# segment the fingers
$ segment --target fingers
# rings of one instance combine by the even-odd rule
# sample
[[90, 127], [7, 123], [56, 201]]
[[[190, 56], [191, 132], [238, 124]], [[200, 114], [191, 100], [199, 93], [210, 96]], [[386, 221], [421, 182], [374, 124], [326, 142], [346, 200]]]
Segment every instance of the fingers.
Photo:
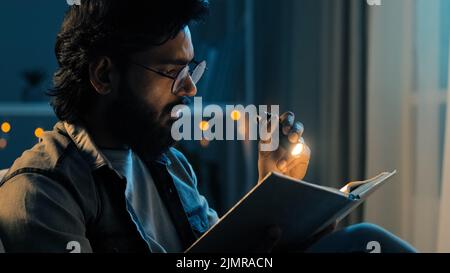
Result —
[[276, 164], [277, 169], [281, 171], [281, 172], [285, 172], [287, 169], [288, 162], [287, 161], [285, 158], [283, 158], [279, 160]]
[[288, 135], [291, 130], [292, 127], [294, 126], [295, 116], [293, 112], [288, 111], [288, 112], [283, 113], [280, 117], [280, 124], [282, 129], [282, 133], [285, 135]]
[[311, 151], [309, 147], [305, 144], [303, 144], [303, 151], [297, 156], [292, 156], [289, 152], [285, 152], [281, 158], [277, 161], [276, 165], [279, 170], [284, 173], [289, 171], [297, 167], [305, 167], [299, 165], [306, 165], [306, 167], [309, 163]]
[[[302, 123], [298, 121], [296, 123], [294, 113], [289, 111], [284, 113], [278, 118], [279, 122], [275, 123], [280, 127], [275, 130], [281, 132], [280, 139], [280, 147], [274, 151], [266, 153], [261, 153], [260, 156], [269, 160], [272, 160], [272, 166], [276, 168], [279, 171], [285, 173], [289, 170], [300, 164], [303, 164], [303, 169], [308, 169], [304, 167], [309, 161], [310, 151], [304, 142], [303, 137], [304, 127]], [[259, 145], [270, 141], [270, 138], [266, 140], [261, 139]], [[300, 142], [303, 146], [294, 146]], [[272, 116], [273, 119], [276, 116]], [[281, 138], [285, 138], [282, 141]]]
[[[303, 123], [299, 122], [300, 121], [295, 122], [295, 114], [289, 111], [284, 113], [279, 117], [279, 124], [283, 136], [281, 137], [287, 136], [290, 143], [297, 143], [301, 139], [304, 129]], [[269, 131], [271, 131], [271, 126], [273, 126], [270, 122], [270, 120], [263, 120], [263, 122], [268, 122], [262, 124], [267, 124]], [[262, 142], [267, 142], [270, 140], [264, 139], [266, 140]]]
[[297, 143], [300, 139], [302, 136], [304, 129], [303, 123], [299, 122], [300, 121], [295, 122], [295, 117], [294, 113], [288, 111], [288, 112], [283, 113], [280, 117], [280, 122], [282, 130], [283, 135], [288, 136], [289, 141], [292, 143]]
[[304, 129], [304, 127], [302, 123], [298, 121], [296, 122], [295, 122], [288, 133], [288, 138], [290, 143], [298, 143], [302, 136]]
[[296, 171], [296, 169], [302, 168], [307, 169], [303, 167], [310, 165], [309, 164], [309, 160], [308, 160], [301, 158], [297, 158], [287, 163], [285, 169], [286, 172]]

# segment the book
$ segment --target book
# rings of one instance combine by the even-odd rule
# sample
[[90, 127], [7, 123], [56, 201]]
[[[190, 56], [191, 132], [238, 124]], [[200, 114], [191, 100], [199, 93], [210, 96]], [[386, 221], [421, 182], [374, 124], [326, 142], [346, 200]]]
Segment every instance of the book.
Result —
[[268, 174], [263, 181], [250, 190], [246, 195], [185, 251], [187, 253], [216, 253], [251, 252], [262, 239], [268, 227], [277, 226], [282, 230], [281, 237], [277, 244], [277, 248], [284, 249], [290, 249], [294, 246], [306, 241], [313, 236], [319, 233], [329, 226], [340, 221], [356, 208], [391, 177], [397, 172], [392, 172], [384, 172], [368, 180], [350, 182], [340, 189], [322, 186], [294, 179], [276, 172]]

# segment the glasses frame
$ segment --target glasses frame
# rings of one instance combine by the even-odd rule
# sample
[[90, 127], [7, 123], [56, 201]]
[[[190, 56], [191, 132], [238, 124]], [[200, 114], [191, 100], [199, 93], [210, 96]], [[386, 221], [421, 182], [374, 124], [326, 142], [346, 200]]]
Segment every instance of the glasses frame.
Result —
[[[198, 68], [200, 64], [204, 63], [205, 65], [205, 72], [207, 69], [205, 60], [201, 61], [192, 60], [192, 61], [188, 63], [185, 67], [181, 69], [177, 72], [176, 76], [172, 76], [164, 72], [150, 67], [137, 62], [131, 61], [131, 63], [151, 72], [155, 73], [163, 77], [169, 78], [169, 79], [173, 80], [171, 88], [171, 93], [175, 94], [177, 90], [174, 90], [175, 85], [176, 81], [181, 73], [187, 68], [189, 70], [187, 75], [192, 76], [193, 72]], [[195, 65], [192, 70], [192, 72], [189, 68], [190, 63]], [[198, 78], [197, 83], [201, 78], [202, 77], [204, 72], [203, 72], [199, 79]], [[185, 78], [181, 79], [179, 80], [185, 80], [183, 79]]]

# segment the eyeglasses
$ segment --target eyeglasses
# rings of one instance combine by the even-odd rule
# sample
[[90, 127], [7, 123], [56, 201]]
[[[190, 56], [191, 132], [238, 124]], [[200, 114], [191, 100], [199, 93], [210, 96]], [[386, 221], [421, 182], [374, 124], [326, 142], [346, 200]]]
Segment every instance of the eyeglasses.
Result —
[[206, 61], [196, 62], [198, 61], [193, 60], [182, 69], [174, 76], [170, 75], [169, 74], [136, 62], [131, 62], [134, 64], [149, 71], [153, 72], [161, 76], [172, 79], [173, 81], [171, 92], [175, 95], [182, 87], [183, 83], [187, 76], [190, 76], [193, 83], [197, 84], [203, 75], [206, 69]]

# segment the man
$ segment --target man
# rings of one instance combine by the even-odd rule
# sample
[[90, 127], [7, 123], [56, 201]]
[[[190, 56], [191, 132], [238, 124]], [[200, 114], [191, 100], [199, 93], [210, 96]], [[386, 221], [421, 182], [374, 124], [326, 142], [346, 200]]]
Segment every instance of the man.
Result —
[[[55, 52], [60, 67], [54, 76], [53, 105], [56, 114], [60, 120], [51, 132], [46, 132], [38, 144], [18, 158], [0, 183], [0, 236], [7, 252], [181, 252], [218, 220], [217, 215], [197, 189], [195, 174], [185, 157], [173, 147], [174, 142], [170, 135], [170, 129], [175, 120], [170, 113], [174, 106], [188, 103], [197, 92], [196, 85], [203, 71], [202, 63], [194, 60], [194, 51], [188, 24], [204, 18], [208, 11], [207, 0], [158, 1], [86, 0], [69, 8], [56, 41]], [[260, 152], [258, 164], [260, 179], [273, 170], [301, 179], [306, 174], [310, 153], [306, 145], [301, 157], [290, 157], [282, 147], [273, 152]], [[293, 113], [285, 113], [280, 118], [283, 135], [293, 142], [298, 141], [304, 131], [301, 123], [295, 122]], [[375, 227], [359, 227], [358, 231], [372, 230], [382, 240], [385, 232]], [[275, 235], [261, 250], [271, 250], [278, 236]], [[348, 235], [330, 236], [332, 242], [337, 239], [352, 242]], [[326, 250], [331, 243], [325, 242], [317, 251]]]

